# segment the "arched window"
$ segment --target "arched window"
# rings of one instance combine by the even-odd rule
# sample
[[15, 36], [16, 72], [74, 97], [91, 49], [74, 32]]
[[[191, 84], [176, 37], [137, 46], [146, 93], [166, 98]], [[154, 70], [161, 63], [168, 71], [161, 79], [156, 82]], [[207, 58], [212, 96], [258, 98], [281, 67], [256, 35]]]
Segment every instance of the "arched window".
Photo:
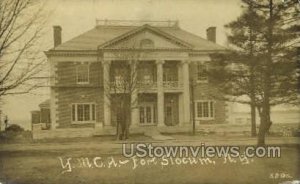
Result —
[[143, 48], [154, 48], [154, 42], [152, 40], [148, 39], [144, 39], [140, 41], [140, 47]]

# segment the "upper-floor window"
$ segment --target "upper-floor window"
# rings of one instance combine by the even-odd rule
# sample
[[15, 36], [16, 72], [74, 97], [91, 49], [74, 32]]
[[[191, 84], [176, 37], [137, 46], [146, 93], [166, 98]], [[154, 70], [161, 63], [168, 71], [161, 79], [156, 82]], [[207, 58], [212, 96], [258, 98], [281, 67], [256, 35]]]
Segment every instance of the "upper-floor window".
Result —
[[177, 74], [177, 69], [176, 65], [165, 65], [163, 69], [164, 70], [163, 73], [163, 81], [178, 81], [178, 76], [177, 78], [178, 72]]
[[130, 80], [127, 75], [129, 75], [129, 72], [127, 68], [117, 67], [113, 69], [113, 77], [115, 85], [120, 86], [125, 85], [125, 83], [126, 83]]
[[152, 40], [148, 39], [144, 39], [140, 41], [140, 47], [143, 48], [154, 48], [154, 42]]
[[214, 101], [213, 101], [207, 100], [209, 101], [196, 101], [195, 104], [195, 109], [196, 119], [214, 119], [215, 115], [215, 112]]
[[95, 121], [96, 117], [95, 112], [95, 104], [91, 103], [82, 103], [78, 104], [72, 104], [72, 122], [77, 122], [82, 123], [87, 122], [91, 122]]
[[144, 66], [144, 67], [139, 69], [139, 80], [140, 78], [141, 82], [146, 83], [152, 83], [153, 81], [153, 73], [152, 68], [148, 67], [149, 66]]
[[208, 64], [206, 63], [198, 63], [197, 68], [197, 82], [208, 82]]
[[89, 65], [87, 64], [80, 64], [82, 65], [78, 65], [77, 68], [77, 84], [88, 84], [89, 82]]

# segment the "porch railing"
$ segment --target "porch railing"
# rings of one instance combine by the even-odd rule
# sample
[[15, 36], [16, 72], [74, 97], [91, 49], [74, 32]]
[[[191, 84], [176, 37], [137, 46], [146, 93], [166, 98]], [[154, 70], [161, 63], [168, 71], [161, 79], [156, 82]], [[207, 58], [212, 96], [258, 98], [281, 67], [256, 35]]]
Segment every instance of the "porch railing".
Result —
[[177, 89], [182, 87], [182, 85], [178, 82], [180, 81], [163, 81], [163, 87], [166, 89]]
[[157, 89], [157, 82], [155, 81], [138, 81], [137, 83], [137, 87], [140, 89]]
[[[138, 81], [136, 85], [136, 86], [138, 89], [147, 90], [153, 90], [157, 89], [158, 86], [156, 81]], [[166, 89], [180, 89], [184, 86], [178, 81], [163, 81], [163, 88]], [[125, 85], [126, 84], [122, 84], [115, 82], [111, 82], [111, 90], [115, 90], [119, 92], [129, 90], [130, 87]]]

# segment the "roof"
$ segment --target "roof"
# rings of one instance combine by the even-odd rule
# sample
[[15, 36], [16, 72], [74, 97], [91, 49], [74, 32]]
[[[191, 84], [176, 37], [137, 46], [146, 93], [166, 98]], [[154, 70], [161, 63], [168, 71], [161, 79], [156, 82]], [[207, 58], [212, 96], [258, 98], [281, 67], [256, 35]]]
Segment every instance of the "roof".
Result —
[[127, 34], [131, 32], [135, 32], [135, 30], [141, 30], [141, 27], [150, 28], [152, 27], [153, 29], [161, 32], [163, 36], [175, 37], [173, 39], [181, 40], [183, 44], [184, 42], [192, 46], [193, 50], [203, 50], [208, 51], [221, 50], [225, 50], [226, 48], [217, 44], [207, 40], [199, 36], [186, 31], [178, 27], [153, 27], [148, 25], [140, 26], [110, 26], [104, 25], [102, 26], [98, 26], [70, 40], [65, 42], [58, 46], [50, 50], [65, 51], [76, 51], [95, 50], [101, 45], [106, 45], [104, 44], [110, 41]]

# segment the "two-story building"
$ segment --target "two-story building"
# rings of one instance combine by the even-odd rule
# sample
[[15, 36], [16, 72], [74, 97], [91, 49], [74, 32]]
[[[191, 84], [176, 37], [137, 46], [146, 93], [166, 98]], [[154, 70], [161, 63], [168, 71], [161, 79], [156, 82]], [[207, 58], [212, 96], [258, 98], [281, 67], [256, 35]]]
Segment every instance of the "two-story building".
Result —
[[[94, 28], [68, 41], [61, 43], [61, 36], [62, 28], [54, 25], [54, 48], [45, 52], [50, 65], [51, 85], [50, 111], [51, 115], [51, 130], [64, 132], [68, 137], [72, 134], [91, 135], [96, 132], [100, 134], [112, 134], [115, 130], [114, 126], [118, 120], [118, 116], [114, 109], [113, 98], [118, 92], [112, 88], [122, 81], [124, 71], [130, 75], [136, 72], [137, 80], [134, 86], [135, 90], [128, 92], [131, 100], [136, 99], [136, 108], [130, 108], [130, 132], [144, 132], [151, 128], [163, 132], [182, 132], [191, 130], [193, 115], [195, 116], [196, 125], [207, 124], [217, 124], [226, 123], [226, 103], [212, 97], [219, 92], [211, 84], [205, 71], [209, 69], [209, 65], [211, 61], [210, 54], [218, 52], [224, 52], [225, 48], [216, 44], [216, 27], [207, 28], [207, 40], [181, 29], [176, 21], [128, 21], [98, 20]], [[131, 61], [136, 61], [134, 67]], [[194, 98], [194, 103], [190, 100]]]

